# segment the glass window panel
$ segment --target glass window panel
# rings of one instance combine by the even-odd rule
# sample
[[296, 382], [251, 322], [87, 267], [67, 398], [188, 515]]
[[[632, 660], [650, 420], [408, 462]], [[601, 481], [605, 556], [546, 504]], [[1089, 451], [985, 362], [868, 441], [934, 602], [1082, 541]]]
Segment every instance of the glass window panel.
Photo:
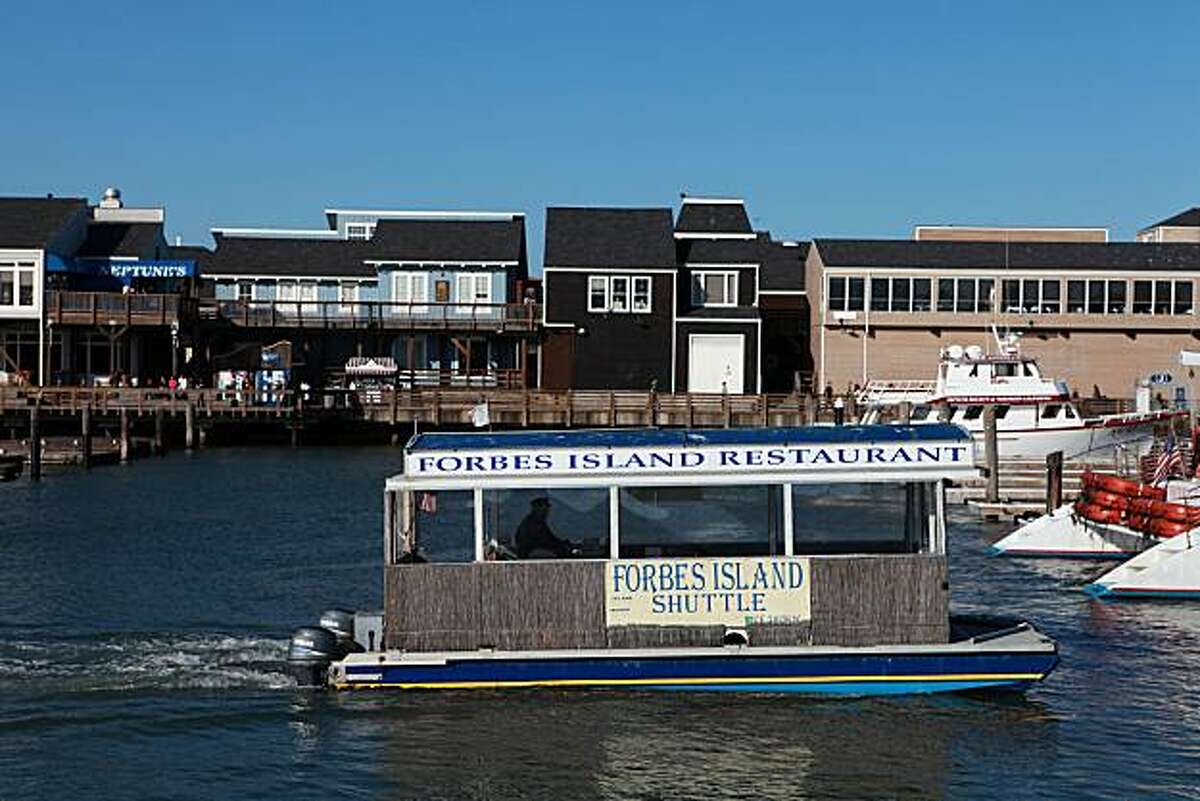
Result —
[[474, 503], [472, 491], [414, 491], [413, 506], [415, 545], [419, 559], [430, 562], [473, 562], [475, 557], [474, 530]]
[[609, 558], [609, 493], [607, 488], [583, 489], [517, 489], [485, 490], [483, 494], [484, 508], [485, 558], [497, 559], [580, 558]]
[[1051, 314], [1057, 314], [1061, 312], [1061, 283], [1056, 280], [1043, 280], [1041, 286], [1042, 290], [1041, 309], [1042, 313]]
[[980, 312], [990, 312], [992, 308], [992, 298], [994, 287], [994, 279], [986, 278], [982, 278], [978, 280], [977, 302], [977, 310]]
[[15, 285], [15, 274], [13, 270], [0, 270], [0, 305], [4, 305], [9, 306], [14, 305], [15, 299], [14, 289]]
[[894, 278], [891, 282], [891, 292], [892, 294], [891, 305], [891, 311], [908, 312], [911, 310], [911, 283], [910, 279], [904, 278]]
[[913, 293], [912, 308], [914, 312], [926, 312], [931, 310], [931, 279], [927, 278], [915, 278], [912, 287]]
[[835, 311], [844, 311], [846, 302], [847, 279], [844, 277], [829, 277], [828, 309]]
[[651, 309], [651, 277], [633, 277], [633, 296], [632, 307], [634, 312], [649, 312]]
[[954, 311], [954, 290], [955, 284], [953, 279], [938, 279], [938, 303], [937, 310], [940, 312], [950, 312]]
[[870, 290], [871, 294], [870, 307], [872, 311], [889, 311], [889, 279], [885, 278], [872, 278], [870, 284]]
[[1176, 281], [1174, 284], [1174, 314], [1189, 314], [1192, 312], [1193, 300], [1193, 284], [1189, 281]]
[[848, 309], [855, 311], [864, 311], [865, 279], [860, 277], [851, 277], [848, 283]]
[[1097, 314], [1104, 313], [1105, 309], [1105, 283], [1102, 281], [1087, 281], [1087, 313], [1092, 314]]
[[1107, 297], [1108, 313], [1115, 314], [1121, 314], [1126, 312], [1127, 294], [1127, 283], [1124, 281], [1107, 281]]
[[1002, 281], [1002, 294], [1003, 300], [1002, 307], [1002, 311], [1006, 313], [1018, 313], [1021, 311], [1020, 294], [1020, 282], [1013, 279], [1006, 279]]
[[975, 308], [975, 279], [957, 279], [957, 297], [955, 310], [959, 312], [974, 312]]
[[1027, 313], [1037, 313], [1040, 309], [1040, 282], [1036, 280], [1027, 279], [1022, 282], [1022, 309]]
[[607, 297], [608, 293], [607, 289], [608, 285], [607, 277], [603, 276], [591, 276], [589, 279], [589, 288], [588, 311], [607, 311], [608, 307]]
[[[924, 540], [928, 517], [923, 508], [926, 495], [917, 484], [902, 485], [892, 484], [855, 483], [857, 484], [792, 485], [794, 544], [796, 554], [868, 553], [877, 552], [916, 552]], [[911, 520], [907, 500], [913, 498]], [[847, 519], [855, 521], [854, 525], [846, 526]]]
[[1134, 282], [1134, 295], [1132, 312], [1135, 314], [1149, 314], [1152, 309], [1152, 282], [1148, 281], [1140, 280]]
[[1084, 313], [1086, 309], [1085, 300], [1086, 295], [1090, 290], [1086, 282], [1081, 280], [1069, 280], [1067, 287], [1067, 313]]
[[629, 277], [624, 277], [615, 276], [610, 279], [610, 294], [609, 298], [610, 310], [614, 312], [624, 312], [628, 311], [629, 297]]
[[633, 487], [620, 489], [620, 558], [735, 556], [759, 556], [782, 552], [782, 490], [778, 485]]
[[1154, 281], [1154, 314], [1169, 314], [1171, 311], [1171, 294], [1172, 282], [1168, 281]]

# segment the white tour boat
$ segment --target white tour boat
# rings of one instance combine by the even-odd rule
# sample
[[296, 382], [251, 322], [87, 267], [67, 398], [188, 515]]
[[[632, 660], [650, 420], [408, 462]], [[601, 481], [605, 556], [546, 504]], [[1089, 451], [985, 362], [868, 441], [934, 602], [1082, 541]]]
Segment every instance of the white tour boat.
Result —
[[1089, 558], [1104, 559], [1124, 559], [1153, 546], [1162, 540], [1145, 532], [1135, 530], [1116, 522], [1091, 521], [1077, 514], [1073, 503], [1067, 503], [1050, 513], [1025, 523], [990, 547], [989, 553], [996, 556]]
[[1066, 459], [1118, 446], [1139, 449], [1152, 441], [1154, 427], [1178, 414], [1170, 411], [1083, 417], [1072, 400], [1065, 381], [1044, 377], [1035, 359], [1021, 355], [1017, 336], [997, 337], [998, 353], [986, 353], [982, 347], [952, 345], [942, 349], [936, 381], [870, 381], [857, 400], [866, 407], [862, 420], [866, 425], [880, 420], [883, 410], [906, 402], [911, 406], [910, 419], [913, 424], [938, 421], [955, 423], [969, 430], [981, 450], [984, 436], [984, 410], [987, 405], [996, 405], [997, 444], [1000, 458], [1040, 460], [1059, 450]]
[[1200, 527], [1161, 541], [1084, 587], [1084, 591], [1094, 596], [1104, 598], [1177, 598], [1200, 599]]

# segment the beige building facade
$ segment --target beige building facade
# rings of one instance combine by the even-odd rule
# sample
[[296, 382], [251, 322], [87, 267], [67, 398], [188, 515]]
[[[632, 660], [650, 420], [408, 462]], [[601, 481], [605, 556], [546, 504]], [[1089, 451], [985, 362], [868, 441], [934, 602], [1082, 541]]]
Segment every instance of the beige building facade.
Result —
[[1047, 376], [1064, 379], [1081, 396], [1133, 397], [1137, 383], [1156, 373], [1170, 375], [1172, 382], [1156, 385], [1155, 391], [1170, 399], [1193, 398], [1196, 375], [1180, 364], [1180, 350], [1200, 350], [1200, 306], [1196, 303], [1200, 279], [1200, 244], [1104, 243], [1100, 242], [1010, 243], [966, 241], [848, 240], [816, 239], [806, 261], [806, 280], [812, 311], [810, 332], [816, 385], [842, 391], [875, 379], [933, 379], [941, 348], [952, 344], [994, 347], [993, 331], [1021, 333], [1023, 352], [1038, 358]]

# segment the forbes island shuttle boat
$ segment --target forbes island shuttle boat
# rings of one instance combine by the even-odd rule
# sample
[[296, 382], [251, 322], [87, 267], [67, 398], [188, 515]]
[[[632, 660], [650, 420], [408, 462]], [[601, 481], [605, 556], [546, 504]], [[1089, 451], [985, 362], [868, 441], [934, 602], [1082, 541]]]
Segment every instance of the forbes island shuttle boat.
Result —
[[1056, 644], [1025, 621], [951, 617], [949, 609], [943, 481], [974, 475], [971, 439], [957, 425], [912, 426], [422, 434], [406, 445], [403, 473], [386, 481], [383, 613], [326, 612], [320, 627], [301, 628], [293, 638], [289, 665], [301, 684], [326, 684], [336, 689], [626, 688], [684, 691], [743, 691], [865, 695], [944, 692], [984, 688], [1021, 689], [1046, 677], [1058, 662]]
[[858, 398], [866, 408], [861, 420], [866, 423], [878, 422], [884, 410], [902, 403], [911, 404], [910, 422], [914, 424], [937, 420], [958, 424], [971, 432], [981, 453], [983, 447], [985, 406], [996, 406], [997, 451], [1000, 458], [1042, 460], [1049, 454], [1060, 450], [1066, 459], [1113, 447], [1149, 447], [1156, 427], [1168, 421], [1180, 412], [1166, 411], [1083, 417], [1073, 402], [1066, 382], [1044, 377], [1035, 359], [1022, 355], [1015, 334], [1002, 339], [997, 336], [998, 354], [985, 353], [981, 347], [952, 345], [942, 349], [936, 381], [870, 381]]

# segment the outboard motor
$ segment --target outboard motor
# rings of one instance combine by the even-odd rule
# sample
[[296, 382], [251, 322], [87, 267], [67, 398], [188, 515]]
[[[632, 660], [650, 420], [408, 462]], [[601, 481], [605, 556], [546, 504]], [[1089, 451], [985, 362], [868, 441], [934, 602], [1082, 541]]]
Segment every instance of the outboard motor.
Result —
[[335, 659], [340, 659], [351, 653], [363, 652], [365, 649], [355, 641], [355, 613], [342, 609], [332, 609], [324, 612], [319, 619], [319, 626], [335, 635], [337, 642], [338, 653]]
[[294, 678], [301, 687], [323, 687], [326, 683], [328, 669], [331, 663], [342, 657], [337, 635], [333, 632], [319, 627], [301, 627], [294, 632], [290, 643], [287, 664], [288, 673]]

